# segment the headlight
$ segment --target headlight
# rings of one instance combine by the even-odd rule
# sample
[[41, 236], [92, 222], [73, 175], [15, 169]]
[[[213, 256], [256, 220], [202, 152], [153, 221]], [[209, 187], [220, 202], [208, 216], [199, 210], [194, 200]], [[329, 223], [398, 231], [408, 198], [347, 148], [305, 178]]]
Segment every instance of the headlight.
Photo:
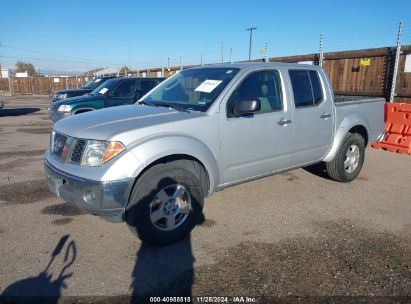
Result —
[[106, 162], [117, 155], [122, 152], [125, 148], [122, 143], [118, 142], [109, 142], [93, 140], [89, 140], [84, 151], [81, 161], [81, 165], [88, 166], [99, 166]]
[[60, 105], [57, 111], [60, 112], [70, 112], [72, 108], [72, 106], [70, 105]]

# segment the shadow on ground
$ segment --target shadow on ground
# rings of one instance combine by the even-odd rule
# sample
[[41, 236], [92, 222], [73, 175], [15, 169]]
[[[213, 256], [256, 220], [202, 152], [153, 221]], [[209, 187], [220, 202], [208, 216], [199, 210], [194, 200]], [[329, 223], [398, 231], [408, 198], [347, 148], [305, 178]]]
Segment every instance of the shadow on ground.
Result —
[[326, 168], [326, 164], [323, 162], [316, 164], [305, 167], [302, 169], [312, 174], [325, 179], [331, 180], [331, 179], [327, 173]]
[[29, 114], [33, 113], [38, 112], [42, 109], [39, 108], [2, 108], [4, 109], [0, 110], [0, 117], [15, 116], [20, 116]]
[[[5, 289], [0, 296], [0, 303], [57, 303], [61, 296], [61, 290], [66, 287], [66, 280], [70, 278], [74, 273], [66, 273], [69, 267], [75, 262], [77, 253], [76, 244], [73, 240], [69, 241], [69, 235], [64, 235], [59, 241], [51, 255], [49, 262], [45, 269], [36, 276], [20, 280], [12, 284]], [[62, 252], [65, 247], [64, 261], [60, 271], [57, 277], [53, 279], [50, 268], [54, 261]], [[68, 242], [67, 246], [64, 245]]]

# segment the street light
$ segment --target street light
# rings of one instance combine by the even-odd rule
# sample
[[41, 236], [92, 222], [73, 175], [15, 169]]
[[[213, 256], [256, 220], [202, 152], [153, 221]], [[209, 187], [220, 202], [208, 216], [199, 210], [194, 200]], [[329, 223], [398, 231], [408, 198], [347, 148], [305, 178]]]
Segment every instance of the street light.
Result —
[[253, 30], [257, 30], [257, 28], [256, 27], [252, 27], [245, 30], [251, 31], [250, 32], [249, 48], [249, 60], [251, 60], [251, 55], [252, 39], [252, 34]]

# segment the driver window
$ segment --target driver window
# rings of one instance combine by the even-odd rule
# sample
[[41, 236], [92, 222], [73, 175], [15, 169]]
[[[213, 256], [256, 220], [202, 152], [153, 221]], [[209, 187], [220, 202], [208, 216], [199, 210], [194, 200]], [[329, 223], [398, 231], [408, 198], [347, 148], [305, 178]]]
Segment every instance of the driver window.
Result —
[[277, 71], [259, 71], [251, 74], [237, 87], [230, 97], [227, 104], [227, 113], [228, 117], [232, 117], [232, 114], [234, 107], [239, 100], [254, 100], [258, 99], [261, 103], [261, 107], [260, 111], [255, 113], [256, 114], [282, 110], [282, 98], [279, 75]]
[[135, 81], [131, 79], [127, 80], [124, 80], [117, 86], [112, 95], [112, 97], [122, 97], [131, 98], [133, 95], [136, 88], [135, 85]]

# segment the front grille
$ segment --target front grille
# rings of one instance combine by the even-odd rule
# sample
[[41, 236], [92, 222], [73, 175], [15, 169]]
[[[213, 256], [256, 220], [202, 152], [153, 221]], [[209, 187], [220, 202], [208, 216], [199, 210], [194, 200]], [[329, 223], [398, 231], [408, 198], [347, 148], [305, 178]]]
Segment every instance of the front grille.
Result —
[[53, 148], [53, 153], [59, 156], [61, 156], [65, 145], [67, 140], [67, 137], [59, 133], [55, 133], [54, 137]]
[[78, 162], [78, 164], [81, 160], [82, 155], [84, 151], [86, 145], [86, 141], [84, 140], [82, 140], [78, 139], [75, 147], [73, 150], [71, 157], [71, 161], [74, 162]]

